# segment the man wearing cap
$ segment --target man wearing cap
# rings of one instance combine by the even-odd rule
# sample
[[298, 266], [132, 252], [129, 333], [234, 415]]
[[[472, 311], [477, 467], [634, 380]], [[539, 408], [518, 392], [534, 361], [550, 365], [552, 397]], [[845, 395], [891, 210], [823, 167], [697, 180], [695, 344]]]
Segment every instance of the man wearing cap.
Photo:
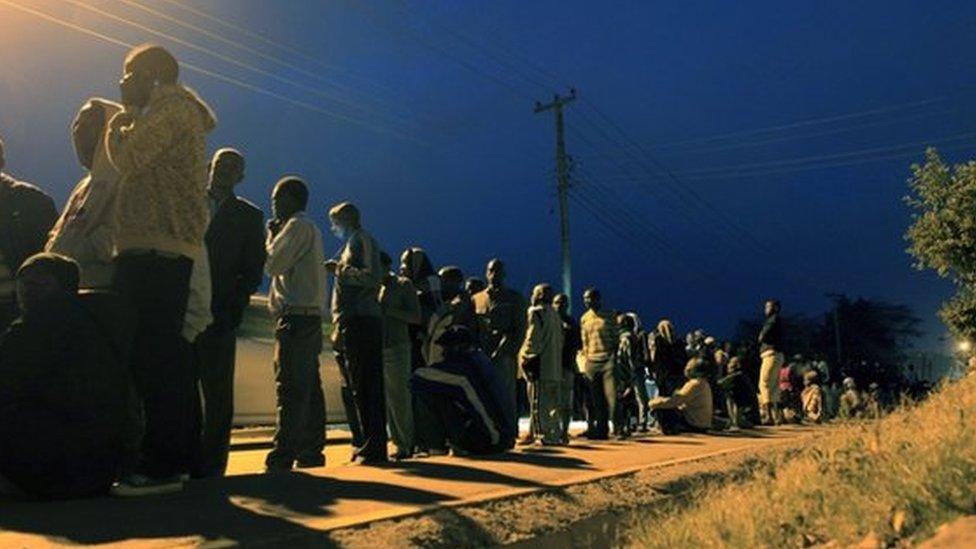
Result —
[[104, 324], [78, 297], [79, 271], [76, 263], [67, 257], [43, 252], [27, 259], [17, 273], [17, 297], [22, 314], [0, 338], [0, 450], [0, 475], [24, 492], [43, 498], [83, 497], [105, 493], [112, 484], [121, 460], [128, 388], [125, 363], [126, 345], [125, 330], [116, 330], [110, 324], [124, 319], [109, 318]]

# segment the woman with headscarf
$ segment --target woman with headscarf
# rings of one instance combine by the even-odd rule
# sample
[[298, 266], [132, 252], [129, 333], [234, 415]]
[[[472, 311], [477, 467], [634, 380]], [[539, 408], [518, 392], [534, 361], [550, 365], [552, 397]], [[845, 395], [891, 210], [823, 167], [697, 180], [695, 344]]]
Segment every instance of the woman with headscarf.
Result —
[[687, 359], [684, 343], [675, 336], [675, 330], [669, 319], [663, 319], [658, 323], [651, 350], [651, 361], [654, 377], [658, 388], [659, 394], [663, 396], [670, 395], [684, 383], [684, 369]]

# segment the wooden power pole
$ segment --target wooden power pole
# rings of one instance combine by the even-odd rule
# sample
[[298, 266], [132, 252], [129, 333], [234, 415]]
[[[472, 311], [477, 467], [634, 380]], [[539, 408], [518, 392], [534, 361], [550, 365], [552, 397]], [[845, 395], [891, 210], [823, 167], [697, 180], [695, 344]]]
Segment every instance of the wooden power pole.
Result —
[[555, 112], [556, 134], [556, 162], [557, 188], [560, 211], [561, 244], [562, 262], [562, 290], [568, 299], [569, 310], [572, 310], [573, 295], [572, 290], [568, 197], [567, 194], [570, 183], [569, 173], [570, 169], [569, 160], [565, 152], [563, 107], [576, 99], [576, 90], [571, 88], [569, 96], [561, 96], [556, 94], [551, 102], [546, 104], [536, 102], [534, 113], [539, 113], [551, 110]]

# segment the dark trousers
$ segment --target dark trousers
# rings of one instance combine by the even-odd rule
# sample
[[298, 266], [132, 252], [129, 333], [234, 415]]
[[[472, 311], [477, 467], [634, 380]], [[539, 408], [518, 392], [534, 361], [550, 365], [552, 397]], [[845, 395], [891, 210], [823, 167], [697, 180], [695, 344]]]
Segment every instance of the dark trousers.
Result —
[[325, 407], [320, 375], [318, 358], [322, 348], [321, 316], [287, 315], [277, 319], [275, 334], [276, 341], [274, 366], [277, 398], [277, 422], [273, 448], [266, 458], [266, 465], [270, 468], [291, 468], [295, 461], [317, 462], [322, 459], [325, 442]]
[[619, 411], [617, 407], [615, 386], [612, 369], [596, 371], [590, 381], [591, 405], [591, 414], [590, 418], [592, 435], [598, 438], [608, 437], [609, 431], [609, 423], [612, 415], [615, 422], [615, 429], [619, 429], [617, 423], [619, 419]]
[[340, 391], [345, 414], [350, 431], [353, 447], [358, 448], [364, 444], [364, 440], [358, 411], [356, 407], [354, 395], [353, 384], [350, 376], [345, 352], [338, 346], [335, 347], [335, 356], [341, 379], [342, 384]]
[[338, 327], [341, 346], [345, 354], [348, 371], [352, 384], [353, 394], [359, 419], [363, 441], [357, 452], [358, 456], [371, 460], [381, 460], [387, 458], [387, 439], [382, 360], [382, 321], [380, 317], [362, 316], [352, 316], [341, 319]]
[[16, 319], [19, 313], [16, 304], [13, 302], [4, 302], [0, 304], [0, 335], [2, 335], [10, 324]]
[[659, 425], [664, 435], [675, 435], [683, 432], [700, 433], [706, 432], [707, 430], [690, 425], [686, 420], [682, 412], [675, 409], [660, 409], [654, 411], [653, 414]]
[[236, 330], [214, 330], [208, 329], [199, 336], [193, 345], [195, 371], [202, 399], [200, 435], [194, 452], [191, 473], [195, 478], [218, 477], [225, 474], [227, 464], [234, 409], [234, 378], [236, 351]]
[[188, 298], [192, 261], [185, 257], [171, 258], [151, 253], [124, 256], [117, 257], [113, 288], [119, 295], [129, 300], [135, 311], [137, 322], [130, 363], [136, 394], [144, 419], [140, 459], [136, 470], [151, 477], [167, 477], [188, 472], [195, 393], [193, 373], [188, 345], [181, 335]]

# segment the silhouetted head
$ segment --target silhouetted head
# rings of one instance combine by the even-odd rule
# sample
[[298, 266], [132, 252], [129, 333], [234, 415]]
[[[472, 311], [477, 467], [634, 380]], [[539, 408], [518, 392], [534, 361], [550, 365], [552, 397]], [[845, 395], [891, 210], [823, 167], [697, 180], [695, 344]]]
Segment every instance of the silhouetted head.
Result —
[[550, 285], [546, 283], [541, 283], [534, 286], [531, 296], [531, 305], [536, 306], [551, 305], [553, 300], [553, 291]]
[[690, 359], [686, 364], [684, 371], [684, 375], [688, 379], [704, 378], [707, 374], [704, 361], [700, 358], [696, 357]]
[[816, 384], [819, 382], [819, 373], [815, 370], [810, 370], [805, 373], [803, 377], [804, 385], [808, 386]]
[[307, 206], [309, 192], [307, 186], [303, 180], [295, 176], [285, 176], [278, 181], [275, 186], [272, 193], [272, 209], [273, 217], [283, 221], [289, 219], [297, 213], [305, 210]]
[[245, 159], [240, 152], [232, 148], [220, 148], [214, 155], [209, 166], [209, 186], [208, 191], [211, 196], [220, 199], [230, 196], [233, 192], [233, 188], [244, 178], [245, 170]]
[[392, 271], [392, 259], [390, 255], [384, 251], [380, 251], [380, 261], [385, 271]]
[[499, 259], [496, 258], [489, 261], [486, 268], [486, 276], [489, 286], [499, 288], [504, 287], [506, 275], [505, 264]]
[[357, 207], [350, 202], [343, 202], [333, 206], [328, 213], [331, 225], [330, 230], [338, 239], [347, 239], [351, 233], [361, 227], [360, 217], [360, 213]]
[[18, 304], [21, 310], [26, 314], [47, 300], [78, 294], [80, 273], [77, 263], [68, 257], [52, 253], [41, 253], [30, 257], [19, 268], [16, 275], [16, 289]]
[[478, 277], [469, 277], [465, 284], [465, 289], [469, 294], [473, 295], [478, 293], [484, 290], [487, 286], [486, 282], [482, 279]]
[[96, 150], [103, 135], [106, 122], [106, 110], [103, 102], [96, 100], [89, 100], [81, 107], [72, 123], [71, 129], [72, 141], [79, 162], [84, 168], [91, 170]]
[[439, 270], [438, 275], [440, 279], [441, 285], [442, 296], [445, 302], [450, 300], [459, 295], [462, 291], [464, 276], [460, 268], [456, 266], [445, 266]]
[[586, 309], [594, 311], [598, 311], [602, 306], [602, 297], [598, 289], [592, 287], [585, 290], [583, 294], [583, 302]]
[[634, 320], [630, 315], [625, 314], [621, 314], [617, 316], [617, 322], [622, 331], [633, 332], [636, 327]]
[[675, 330], [670, 320], [666, 319], [661, 319], [657, 326], [657, 331], [660, 336], [666, 341], [670, 343], [675, 343]]
[[149, 103], [153, 89], [158, 85], [175, 83], [178, 79], [179, 71], [178, 63], [173, 55], [163, 48], [153, 44], [143, 44], [132, 49], [126, 57], [123, 68], [123, 75], [120, 81], [120, 90], [123, 103], [129, 106], [140, 108], [146, 107]]
[[780, 302], [774, 299], [770, 299], [766, 301], [764, 309], [766, 317], [779, 313], [780, 309]]
[[553, 299], [553, 305], [560, 315], [566, 316], [570, 313], [568, 309], [569, 305], [568, 295], [562, 293], [556, 294]]
[[412, 247], [404, 250], [400, 258], [400, 274], [418, 284], [422, 279], [435, 275], [436, 273], [428, 256], [422, 248], [416, 247]]

